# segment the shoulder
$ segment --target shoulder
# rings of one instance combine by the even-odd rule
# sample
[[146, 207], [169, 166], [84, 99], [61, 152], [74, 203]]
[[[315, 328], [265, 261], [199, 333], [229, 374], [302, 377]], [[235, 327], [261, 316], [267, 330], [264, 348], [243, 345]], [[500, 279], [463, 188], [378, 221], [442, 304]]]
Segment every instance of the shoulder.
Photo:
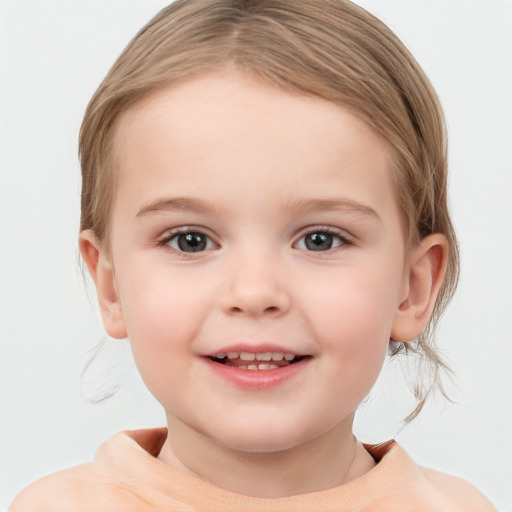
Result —
[[496, 509], [490, 501], [472, 484], [464, 479], [428, 468], [420, 468], [424, 478], [432, 489], [446, 497], [455, 506], [464, 506], [467, 511], [473, 510], [481, 512], [496, 512]]
[[[83, 502], [85, 493], [93, 492], [97, 488], [98, 480], [98, 476], [95, 471], [92, 463], [88, 463], [67, 469], [42, 478], [32, 484], [19, 493], [9, 508], [9, 512], [17, 512], [40, 511], [40, 512], [51, 511], [55, 512], [67, 510], [75, 510], [76, 504]], [[86, 501], [90, 501], [90, 497]]]
[[[389, 442], [377, 447], [367, 446], [368, 450], [379, 462], [375, 476], [379, 478], [379, 485], [383, 493], [379, 498], [387, 505], [391, 506], [390, 510], [410, 510], [457, 512], [496, 512], [496, 508], [492, 504], [478, 489], [464, 479], [421, 466], [415, 463], [403, 448], [397, 442]], [[389, 510], [384, 506], [381, 510]]]
[[72, 512], [99, 510], [103, 512], [126, 510], [148, 510], [147, 497], [137, 484], [141, 477], [140, 473], [145, 470], [149, 479], [158, 472], [159, 465], [153, 455], [158, 452], [166, 436], [166, 429], [149, 429], [142, 430], [120, 432], [101, 445], [95, 454], [94, 461], [63, 470], [40, 479], [22, 491], [15, 499], [9, 508], [9, 512], [61, 512]]

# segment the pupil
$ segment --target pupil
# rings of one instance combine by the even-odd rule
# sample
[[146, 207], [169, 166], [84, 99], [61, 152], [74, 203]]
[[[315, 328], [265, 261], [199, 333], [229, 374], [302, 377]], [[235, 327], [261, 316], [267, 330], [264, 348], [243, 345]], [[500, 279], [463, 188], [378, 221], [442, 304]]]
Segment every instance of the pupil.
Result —
[[307, 235], [305, 240], [305, 244], [307, 248], [313, 251], [317, 251], [328, 250], [332, 248], [333, 242], [333, 236], [327, 233], [312, 233], [314, 234]]
[[179, 235], [178, 240], [178, 245], [180, 249], [185, 252], [196, 252], [204, 250], [206, 246], [206, 240], [204, 236], [198, 233], [188, 233]]

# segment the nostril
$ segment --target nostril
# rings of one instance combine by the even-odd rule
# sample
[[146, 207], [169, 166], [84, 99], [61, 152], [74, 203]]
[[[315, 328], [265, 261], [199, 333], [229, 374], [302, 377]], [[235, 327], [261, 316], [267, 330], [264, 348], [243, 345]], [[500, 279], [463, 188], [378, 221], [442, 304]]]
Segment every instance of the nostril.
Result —
[[289, 308], [289, 297], [284, 293], [274, 289], [268, 289], [260, 290], [257, 288], [244, 287], [240, 286], [228, 289], [222, 298], [221, 306], [224, 312], [233, 315], [241, 315], [246, 314], [250, 316], [257, 316], [262, 315], [276, 317], [285, 313]]
[[[270, 314], [274, 314], [279, 312], [280, 308], [276, 306], [268, 306], [270, 307], [263, 308], [263, 313]], [[246, 309], [242, 307], [237, 306], [233, 306], [230, 308], [230, 312], [236, 314], [242, 313], [246, 312]], [[250, 308], [247, 308], [247, 311], [251, 312], [250, 311]]]

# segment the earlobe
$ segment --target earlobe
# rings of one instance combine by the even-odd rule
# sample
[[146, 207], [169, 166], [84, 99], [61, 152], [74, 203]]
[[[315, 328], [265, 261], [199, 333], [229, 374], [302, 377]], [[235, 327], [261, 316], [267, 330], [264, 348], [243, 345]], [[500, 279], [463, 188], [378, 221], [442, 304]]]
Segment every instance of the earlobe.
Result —
[[394, 341], [403, 342], [411, 341], [421, 333], [427, 325], [432, 313], [436, 299], [443, 282], [446, 270], [448, 249], [448, 243], [446, 237], [441, 234], [433, 234], [423, 239], [416, 247], [411, 250], [408, 260], [408, 271], [404, 282], [405, 296], [398, 306], [391, 332], [391, 337]]
[[115, 277], [112, 265], [106, 254], [102, 244], [95, 235], [92, 230], [83, 230], [79, 236], [79, 244], [81, 255], [94, 282], [101, 314], [104, 326], [109, 336], [119, 339], [126, 338], [127, 334], [121, 305], [115, 283]]

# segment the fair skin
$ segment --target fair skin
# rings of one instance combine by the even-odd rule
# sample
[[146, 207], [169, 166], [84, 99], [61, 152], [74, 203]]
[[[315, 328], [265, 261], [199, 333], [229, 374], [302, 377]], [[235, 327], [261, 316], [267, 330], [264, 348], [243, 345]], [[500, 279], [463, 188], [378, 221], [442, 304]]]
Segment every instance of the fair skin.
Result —
[[[115, 338], [129, 337], [136, 364], [148, 388], [165, 408], [169, 434], [158, 459], [222, 488], [245, 495], [272, 498], [317, 491], [350, 482], [370, 471], [376, 462], [352, 436], [353, 413], [378, 376], [390, 340], [412, 340], [426, 325], [444, 273], [447, 243], [442, 235], [432, 235], [413, 248], [407, 246], [391, 180], [391, 152], [386, 142], [350, 110], [316, 97], [304, 97], [281, 90], [259, 79], [232, 70], [195, 78], [157, 92], [120, 116], [114, 142], [115, 171], [118, 178], [108, 247], [87, 230], [80, 234], [80, 249], [95, 282], [106, 331]], [[256, 371], [243, 367], [258, 364]]]

